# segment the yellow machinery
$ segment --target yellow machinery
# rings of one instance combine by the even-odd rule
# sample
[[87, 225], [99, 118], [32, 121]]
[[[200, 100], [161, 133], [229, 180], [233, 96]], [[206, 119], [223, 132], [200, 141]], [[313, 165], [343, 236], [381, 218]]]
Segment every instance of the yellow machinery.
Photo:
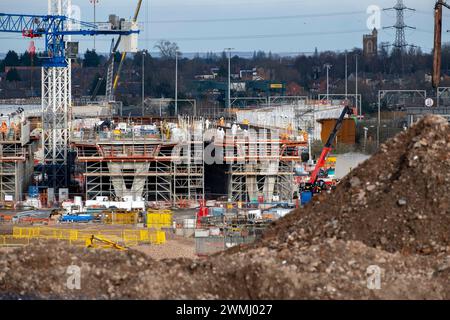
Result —
[[127, 250], [127, 248], [118, 244], [118, 243], [112, 241], [100, 236], [96, 235], [92, 235], [91, 237], [86, 238], [86, 247], [89, 248], [109, 248], [118, 250], [122, 251]]

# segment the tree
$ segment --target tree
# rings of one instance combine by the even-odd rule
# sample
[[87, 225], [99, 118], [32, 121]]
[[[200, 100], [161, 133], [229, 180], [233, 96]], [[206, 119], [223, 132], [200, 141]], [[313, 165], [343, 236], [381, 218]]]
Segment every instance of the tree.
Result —
[[6, 75], [6, 81], [12, 82], [17, 81], [22, 81], [18, 72], [16, 68], [11, 68]]
[[31, 56], [28, 51], [25, 51], [20, 57], [20, 65], [23, 66], [31, 66], [32, 62]]
[[159, 50], [161, 59], [175, 59], [176, 55], [176, 54], [179, 50], [178, 46], [175, 42], [171, 42], [167, 40], [160, 40], [154, 47]]
[[84, 56], [84, 67], [98, 67], [100, 63], [100, 57], [96, 52], [95, 50], [87, 50]]
[[142, 68], [142, 58], [143, 52], [145, 55], [145, 66], [149, 66], [149, 62], [150, 64], [152, 62], [152, 58], [150, 54], [147, 50], [143, 50], [145, 51], [140, 51], [134, 54], [133, 59], [133, 67], [140, 68]]
[[14, 51], [8, 51], [8, 52], [4, 60], [4, 65], [7, 66], [19, 66], [20, 63], [18, 54]]

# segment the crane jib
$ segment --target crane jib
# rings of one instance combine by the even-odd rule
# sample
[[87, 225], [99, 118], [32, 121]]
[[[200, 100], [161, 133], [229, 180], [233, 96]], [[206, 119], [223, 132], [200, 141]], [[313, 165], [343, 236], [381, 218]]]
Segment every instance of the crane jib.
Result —
[[[0, 32], [15, 33], [21, 33], [24, 37], [33, 38], [37, 38], [41, 37], [45, 38], [45, 55], [43, 65], [46, 67], [67, 67], [65, 36], [87, 36], [106, 35], [131, 36], [139, 33], [136, 22], [126, 29], [122, 29], [100, 28], [95, 24], [75, 20], [62, 15], [28, 15], [0, 13]], [[68, 29], [69, 24], [76, 25], [78, 29], [72, 30]]]

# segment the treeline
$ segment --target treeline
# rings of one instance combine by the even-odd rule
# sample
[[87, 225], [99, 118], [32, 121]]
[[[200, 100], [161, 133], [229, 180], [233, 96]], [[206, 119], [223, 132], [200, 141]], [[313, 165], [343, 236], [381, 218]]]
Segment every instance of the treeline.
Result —
[[[365, 95], [363, 103], [368, 106], [375, 101], [376, 89], [387, 89], [416, 88], [427, 89], [432, 87], [427, 79], [432, 69], [432, 53], [424, 53], [418, 48], [411, 47], [403, 52], [388, 50], [381, 44], [378, 55], [374, 57], [364, 57], [361, 49], [357, 48], [344, 52], [327, 51], [293, 57], [286, 57], [275, 54], [257, 51], [249, 59], [234, 55], [231, 59], [231, 72], [236, 75], [241, 70], [257, 69], [262, 72], [265, 80], [277, 81], [300, 86], [305, 94], [312, 95], [316, 94], [320, 83], [324, 81], [326, 74], [325, 64], [331, 64], [330, 77], [331, 91], [337, 93], [344, 93], [345, 61], [347, 57], [348, 64], [349, 86], [352, 86], [357, 60], [360, 81], [359, 92]], [[123, 89], [118, 91], [118, 95], [128, 95], [128, 103], [134, 103], [133, 98], [137, 101], [140, 90], [141, 72], [143, 57], [145, 64], [145, 91], [147, 96], [156, 97], [173, 97], [175, 84], [175, 55], [179, 52], [177, 44], [162, 40], [156, 47], [159, 51], [158, 57], [154, 57], [148, 52], [139, 52], [133, 55], [129, 54], [124, 64], [121, 82]], [[216, 81], [225, 82], [228, 75], [228, 54], [224, 52], [220, 54], [209, 53], [189, 59], [179, 53], [178, 87], [180, 97], [190, 97], [199, 98], [192, 85], [197, 75], [211, 74], [211, 68], [218, 68]], [[92, 91], [105, 67], [108, 57], [89, 50], [73, 63], [84, 69], [91, 80], [86, 91]], [[10, 51], [0, 63], [0, 73], [7, 67], [41, 65], [42, 59], [32, 58], [28, 52], [20, 54]], [[446, 75], [450, 75], [450, 44], [445, 44], [442, 51], [442, 72], [444, 76], [443, 85], [450, 85]], [[363, 79], [371, 79], [375, 85], [370, 85]], [[116, 53], [116, 62], [120, 61], [121, 53]], [[393, 81], [401, 77], [403, 81]], [[94, 72], [90, 68], [97, 68]]]
[[[232, 72], [237, 74], [240, 69], [250, 69], [258, 66], [269, 71], [269, 76], [272, 80], [287, 81], [294, 81], [301, 85], [307, 87], [310, 82], [324, 76], [325, 72], [324, 64], [332, 64], [330, 78], [341, 79], [345, 77], [345, 56], [347, 55], [349, 74], [355, 72], [356, 56], [359, 60], [359, 70], [364, 73], [401, 76], [406, 77], [421, 71], [425, 73], [431, 73], [432, 57], [430, 53], [423, 53], [420, 48], [411, 48], [401, 55], [395, 51], [389, 51], [382, 47], [377, 57], [369, 58], [363, 57], [361, 49], [356, 48], [347, 52], [335, 52], [331, 51], [319, 52], [309, 55], [300, 55], [296, 57], [284, 57], [277, 54], [267, 53], [261, 51], [255, 52], [251, 58], [244, 58], [236, 56], [232, 56]], [[184, 58], [180, 52], [180, 71], [182, 77], [189, 78], [198, 74], [209, 73], [211, 68], [219, 67], [219, 77], [227, 77], [228, 54], [224, 52], [222, 54], [208, 53], [202, 56], [198, 55], [191, 59]], [[32, 58], [28, 51], [20, 54], [10, 50], [4, 59], [0, 61], [0, 72], [5, 72], [5, 67], [28, 66], [41, 66], [43, 60], [37, 57]], [[164, 69], [169, 68], [173, 71], [174, 58], [169, 54], [163, 54], [159, 57], [153, 57], [147, 51], [145, 61], [149, 67], [153, 67], [152, 72], [169, 71]], [[97, 54], [94, 50], [87, 50], [81, 58], [77, 59], [76, 63], [85, 68], [94, 67], [102, 67], [109, 57]], [[442, 56], [442, 71], [450, 74], [450, 44], [443, 45]], [[142, 52], [128, 56], [124, 66], [136, 68], [141, 66]], [[121, 60], [119, 51], [116, 55], [116, 60]]]

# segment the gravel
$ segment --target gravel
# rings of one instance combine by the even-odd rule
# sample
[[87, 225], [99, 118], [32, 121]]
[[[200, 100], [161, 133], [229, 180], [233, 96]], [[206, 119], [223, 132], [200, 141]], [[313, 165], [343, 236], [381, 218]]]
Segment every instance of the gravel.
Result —
[[[156, 260], [137, 250], [121, 252], [81, 248], [50, 241], [43, 241], [12, 251], [0, 252], [0, 297], [11, 299], [261, 299], [450, 299], [450, 183], [450, 129], [445, 119], [433, 116], [424, 119], [410, 129], [381, 146], [381, 150], [346, 177], [333, 193], [320, 195], [307, 208], [295, 211], [272, 225], [261, 240], [254, 244], [233, 248], [205, 259], [176, 258]], [[81, 290], [68, 289], [68, 267], [73, 265], [80, 267]]]

